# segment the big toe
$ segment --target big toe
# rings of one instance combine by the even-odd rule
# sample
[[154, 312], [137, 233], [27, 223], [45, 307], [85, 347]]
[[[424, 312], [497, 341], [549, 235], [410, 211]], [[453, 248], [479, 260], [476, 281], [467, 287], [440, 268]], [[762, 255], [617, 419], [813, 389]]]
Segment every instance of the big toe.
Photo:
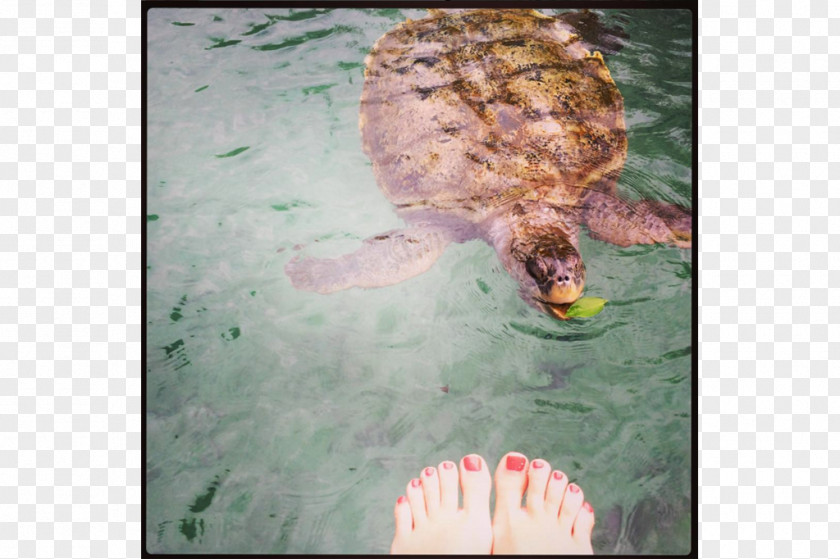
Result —
[[486, 462], [479, 456], [475, 454], [465, 456], [461, 461], [460, 474], [460, 482], [463, 495], [463, 508], [469, 514], [485, 514], [489, 517], [489, 501], [491, 486], [489, 471]]
[[522, 499], [528, 482], [527, 473], [527, 458], [520, 453], [512, 452], [504, 456], [497, 467], [495, 474], [496, 500], [496, 512], [517, 510], [521, 508]]

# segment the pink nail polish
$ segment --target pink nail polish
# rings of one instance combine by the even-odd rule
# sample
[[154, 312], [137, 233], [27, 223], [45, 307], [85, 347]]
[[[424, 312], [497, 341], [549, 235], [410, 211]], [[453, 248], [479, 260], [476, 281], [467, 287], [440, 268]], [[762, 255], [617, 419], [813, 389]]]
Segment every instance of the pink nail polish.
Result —
[[555, 471], [553, 474], [554, 479], [560, 481], [558, 480], [562, 480], [564, 478], [564, 474], [563, 473], [559, 471]]
[[424, 475], [428, 477], [431, 477], [434, 473], [434, 468], [430, 467], [428, 467], [424, 469]]
[[443, 468], [447, 470], [450, 470], [454, 467], [454, 463], [448, 461], [443, 463]]
[[526, 457], [514, 455], [509, 455], [506, 460], [506, 469], [513, 471], [521, 471], [524, 469], [526, 461]]
[[580, 492], [580, 488], [577, 486], [573, 484], [569, 486], [569, 491], [573, 493], [578, 493]]
[[593, 509], [591, 505], [587, 502], [586, 502], [583, 504], [583, 508], [587, 511], [591, 513], [593, 512]]
[[464, 466], [467, 471], [480, 471], [481, 467], [481, 461], [478, 457], [474, 456], [466, 456], [463, 460]]
[[400, 496], [397, 500], [397, 505], [402, 504], [406, 502], [407, 500], [408, 499], [404, 496]]
[[536, 469], [539, 469], [544, 467], [546, 463], [540, 460], [534, 460], [532, 463], [532, 467]]
[[415, 487], [419, 487], [421, 484], [421, 480], [417, 478], [415, 478], [411, 480], [411, 486], [417, 488]]

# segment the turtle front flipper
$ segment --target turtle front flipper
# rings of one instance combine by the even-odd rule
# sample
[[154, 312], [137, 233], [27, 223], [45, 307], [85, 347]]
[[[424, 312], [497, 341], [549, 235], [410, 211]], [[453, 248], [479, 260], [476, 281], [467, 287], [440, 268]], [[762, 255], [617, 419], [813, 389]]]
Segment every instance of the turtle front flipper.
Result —
[[674, 245], [680, 248], [691, 248], [692, 240], [692, 213], [690, 209], [681, 206], [649, 200], [629, 201], [615, 195], [592, 191], [586, 198], [583, 214], [583, 219], [592, 238], [625, 247], [634, 244], [644, 244], [665, 243]]
[[391, 231], [366, 239], [359, 250], [335, 259], [295, 258], [286, 265], [285, 270], [295, 288], [325, 294], [354, 287], [371, 288], [392, 285], [427, 271], [441, 255], [451, 240], [446, 231], [438, 229], [413, 228]]
[[555, 18], [571, 26], [587, 50], [597, 50], [603, 54], [615, 54], [622, 50], [625, 40], [629, 38], [625, 30], [618, 26], [608, 27], [597, 13], [585, 8], [580, 11], [573, 11], [557, 14]]

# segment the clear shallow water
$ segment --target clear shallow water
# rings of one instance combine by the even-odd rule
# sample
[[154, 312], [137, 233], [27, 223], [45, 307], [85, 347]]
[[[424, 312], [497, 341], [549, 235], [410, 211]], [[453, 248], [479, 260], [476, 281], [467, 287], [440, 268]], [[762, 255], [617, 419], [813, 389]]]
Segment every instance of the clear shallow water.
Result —
[[[611, 300], [596, 318], [560, 323], [524, 305], [491, 248], [478, 240], [451, 247], [428, 273], [395, 286], [373, 290], [356, 289], [326, 296], [293, 290], [282, 268], [298, 251], [323, 258], [355, 250], [361, 239], [403, 225], [376, 186], [356, 128], [364, 57], [375, 40], [400, 20], [424, 16], [417, 10], [150, 10], [148, 53], [147, 486], [147, 550], [171, 553], [387, 553], [393, 531], [392, 503], [422, 467], [478, 451], [493, 465], [510, 449], [547, 459], [581, 485], [596, 511], [596, 553], [686, 553], [690, 544], [691, 252], [663, 246], [616, 247], [582, 237], [580, 249], [588, 268], [586, 294]], [[619, 186], [626, 194], [691, 205], [691, 24], [689, 12], [645, 11], [606, 12], [607, 22], [621, 22], [630, 36], [624, 49], [606, 61], [625, 99], [630, 154]]]

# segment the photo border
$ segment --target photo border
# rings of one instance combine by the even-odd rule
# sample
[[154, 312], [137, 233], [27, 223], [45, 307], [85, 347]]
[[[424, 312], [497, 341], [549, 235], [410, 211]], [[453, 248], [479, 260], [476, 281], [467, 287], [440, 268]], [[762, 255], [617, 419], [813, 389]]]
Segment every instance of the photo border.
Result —
[[[147, 74], [148, 52], [148, 11], [152, 9], [183, 8], [269, 8], [273, 9], [294, 8], [394, 8], [400, 9], [447, 8], [597, 9], [624, 9], [628, 10], [651, 9], [689, 10], [692, 14], [692, 212], [692, 343], [691, 438], [692, 488], [691, 551], [685, 555], [657, 555], [652, 557], [698, 557], [699, 533], [698, 456], [699, 337], [698, 326], [699, 293], [698, 272], [699, 238], [698, 234], [699, 180], [698, 80], [699, 76], [698, 0], [580, 0], [536, 2], [532, 0], [508, 1], [491, 0], [481, 1], [414, 0], [394, 1], [347, 1], [217, 0], [142, 0], [141, 6], [141, 302], [141, 557], [176, 557], [185, 555], [177, 553], [169, 554], [151, 553], [147, 552], [146, 464], [147, 436], [146, 421], [147, 399], [147, 219], [147, 151], [148, 81]], [[199, 553], [190, 555], [218, 558], [251, 557], [281, 557], [273, 554], [225, 554]], [[628, 555], [628, 557], [644, 557], [645, 555]]]

